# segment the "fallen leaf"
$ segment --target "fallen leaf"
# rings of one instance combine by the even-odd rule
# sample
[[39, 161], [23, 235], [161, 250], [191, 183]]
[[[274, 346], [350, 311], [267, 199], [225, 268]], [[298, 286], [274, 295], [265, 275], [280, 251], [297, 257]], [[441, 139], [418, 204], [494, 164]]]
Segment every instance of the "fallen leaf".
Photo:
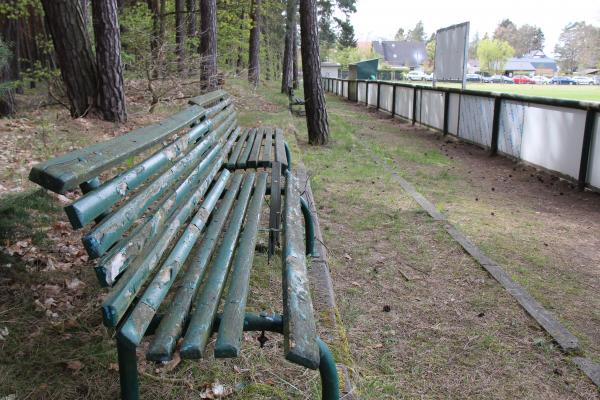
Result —
[[85, 286], [85, 283], [77, 278], [75, 278], [70, 281], [68, 281], [67, 280], [66, 285], [69, 290], [76, 290], [81, 288]]
[[81, 370], [84, 366], [81, 362], [77, 360], [73, 360], [66, 363], [67, 368], [75, 372], [77, 372]]
[[200, 399], [215, 399], [224, 398], [229, 396], [233, 394], [234, 392], [233, 388], [229, 387], [230, 386], [223, 385], [218, 382], [214, 382], [205, 386], [200, 393]]
[[344, 258], [345, 258], [350, 261], [351, 259], [352, 261], [352, 257], [347, 253], [344, 254]]

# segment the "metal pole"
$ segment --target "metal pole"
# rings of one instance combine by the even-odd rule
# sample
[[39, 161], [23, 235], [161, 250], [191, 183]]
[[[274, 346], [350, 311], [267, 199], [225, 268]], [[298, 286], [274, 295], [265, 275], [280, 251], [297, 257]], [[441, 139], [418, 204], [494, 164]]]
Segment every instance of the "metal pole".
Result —
[[397, 86], [395, 85], [393, 85], [393, 93], [392, 104], [392, 108], [391, 113], [393, 119], [395, 115], [396, 101], [396, 90]]
[[[586, 117], [582, 147], [581, 159], [579, 171], [578, 188], [581, 191], [583, 191], [585, 187], [587, 179], [587, 175], [589, 163], [589, 156], [591, 149], [591, 145], [594, 125], [595, 115], [596, 113], [592, 110], [587, 110]], [[595, 138], [598, 140], [599, 138]]]
[[365, 102], [367, 109], [369, 105], [369, 81], [365, 81], [366, 88], [365, 91]]
[[417, 90], [416, 86], [414, 87], [413, 88], [413, 98], [412, 117], [412, 125], [415, 125], [416, 121], [416, 106], [417, 102], [416, 98]]
[[446, 135], [448, 134], [449, 114], [449, 105], [450, 93], [448, 92], [444, 92], [444, 109], [443, 130], [443, 134]]
[[128, 345], [117, 335], [117, 346], [121, 394], [123, 400], [139, 400], [139, 387], [137, 365], [136, 348]]
[[316, 252], [315, 241], [315, 235], [314, 220], [312, 214], [308, 204], [305, 198], [301, 197], [300, 199], [301, 205], [301, 211], [302, 211], [305, 223], [306, 249], [306, 254], [314, 257], [318, 257], [318, 253]]
[[319, 369], [322, 385], [322, 400], [339, 400], [339, 382], [336, 364], [332, 354], [325, 343], [319, 338], [317, 338], [320, 352], [320, 362]]
[[376, 109], [379, 110], [380, 106], [380, 94], [381, 84], [379, 80], [377, 83], [377, 102]]

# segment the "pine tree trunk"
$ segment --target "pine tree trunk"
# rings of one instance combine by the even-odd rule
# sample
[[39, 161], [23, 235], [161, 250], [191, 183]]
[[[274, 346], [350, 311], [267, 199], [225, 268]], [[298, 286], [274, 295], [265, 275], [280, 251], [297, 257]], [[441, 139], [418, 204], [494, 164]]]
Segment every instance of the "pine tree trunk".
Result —
[[187, 0], [186, 4], [187, 12], [187, 34], [189, 38], [195, 37], [197, 33], [196, 30], [196, 0]]
[[[15, 98], [15, 92], [12, 80], [13, 72], [12, 74], [11, 67], [12, 63], [10, 62], [3, 66], [0, 64], [0, 117], [9, 117], [14, 115], [16, 111]], [[6, 34], [4, 35], [6, 39]]]
[[298, 27], [294, 26], [293, 33], [293, 41], [292, 58], [293, 56], [292, 65], [292, 72], [293, 70], [292, 79], [292, 84], [294, 89], [298, 89], [299, 85], [299, 81], [298, 60], [298, 37], [297, 28]]
[[265, 80], [270, 81], [271, 79], [271, 56], [270, 54], [271, 50], [270, 48], [267, 34], [266, 33], [262, 35], [264, 40], [265, 52], [264, 51], [265, 57], [265, 64], [264, 62], [265, 68], [265, 72], [264, 74]]
[[260, 50], [260, 12], [261, 0], [253, 0], [252, 21], [252, 25], [249, 42], [249, 57], [248, 80], [255, 86], [259, 85], [260, 77], [260, 62], [259, 58]]
[[85, 26], [87, 27], [89, 20], [89, 9], [88, 4], [89, 6], [89, 0], [80, 0], [82, 13]]
[[[238, 48], [238, 55], [236, 65], [236, 74], [238, 77], [243, 68], [243, 50], [241, 44]], [[244, 25], [245, 14], [245, 10], [243, 6], [242, 8], [240, 18], [240, 23], [242, 29]]]
[[318, 21], [317, 17], [315, 0], [300, 0], [301, 51], [302, 57], [303, 82], [304, 90], [306, 116], [309, 140], [309, 143], [315, 145], [323, 145], [328, 143], [329, 139], [329, 134], [328, 119], [324, 94], [321, 81], [321, 76], [318, 33], [317, 26]]
[[184, 17], [185, 13], [184, 8], [184, 0], [175, 0], [175, 17], [176, 36], [175, 34], [176, 42], [176, 52], [178, 63], [178, 70], [180, 73], [184, 71], [185, 57], [185, 50], [184, 46], [185, 36], [185, 21]]
[[99, 92], [98, 101], [98, 106], [105, 120], [117, 122], [125, 122], [127, 118], [122, 68], [120, 42], [120, 32], [118, 20], [118, 10], [116, 0], [92, 0], [93, 23], [96, 41], [96, 52], [98, 87]]
[[200, 4], [201, 24], [200, 59], [200, 70], [201, 92], [204, 93], [216, 90], [218, 88], [217, 65], [217, 49], [216, 26], [216, 0], [202, 0]]
[[282, 77], [281, 92], [287, 94], [289, 89], [291, 89], [293, 84], [293, 77], [294, 51], [295, 53], [294, 44], [294, 30], [296, 30], [296, 0], [287, 0], [286, 17], [286, 31], [284, 51], [282, 66]]
[[148, 7], [152, 15], [153, 26], [152, 29], [152, 35], [150, 40], [151, 56], [151, 75], [154, 79], [158, 77], [160, 52], [160, 42], [159, 15], [160, 11], [159, 0], [147, 0]]
[[95, 108], [97, 96], [97, 87], [96, 68], [89, 37], [85, 28], [79, 2], [68, 0], [41, 0], [46, 18], [46, 23], [52, 37], [58, 63], [70, 103], [72, 117], [83, 117], [89, 111]]

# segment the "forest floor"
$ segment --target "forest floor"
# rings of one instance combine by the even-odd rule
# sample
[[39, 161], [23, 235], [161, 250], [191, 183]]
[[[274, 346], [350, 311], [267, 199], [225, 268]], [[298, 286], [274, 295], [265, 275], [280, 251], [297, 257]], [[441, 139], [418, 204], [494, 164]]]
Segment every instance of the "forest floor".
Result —
[[[226, 87], [235, 98], [241, 126], [270, 125], [284, 128], [295, 159], [303, 161], [309, 173], [330, 260], [342, 339], [333, 349], [337, 359], [348, 364], [357, 396], [362, 399], [463, 398], [600, 399], [599, 392], [505, 290], [456, 244], [392, 179], [391, 174], [375, 161], [374, 155], [412, 183], [478, 245], [578, 336], [587, 355], [600, 362], [600, 300], [597, 295], [600, 270], [600, 195], [578, 192], [568, 184], [499, 157], [489, 158], [484, 151], [405, 124], [334, 97], [327, 97], [332, 144], [319, 148], [308, 146], [304, 119], [289, 115], [286, 98], [270, 83], [255, 93], [242, 81], [233, 80]], [[31, 109], [12, 120], [0, 120], [0, 348], [0, 397], [16, 394], [18, 398], [115, 398], [119, 388], [113, 333], [102, 326], [99, 305], [105, 292], [98, 284], [80, 242], [80, 233], [71, 231], [60, 208], [70, 199], [45, 194], [27, 181], [27, 173], [34, 163], [77, 147], [105, 139], [159, 119], [183, 106], [185, 99], [159, 105], [153, 115], [147, 114], [147, 97], [128, 96], [130, 121], [121, 127], [91, 119], [72, 120], [66, 111], [53, 107], [35, 108], [36, 96], [25, 96], [20, 100]], [[280, 339], [274, 335], [263, 350], [257, 348], [255, 337], [246, 334], [241, 358], [225, 361], [178, 362], [162, 365], [141, 362], [143, 399], [200, 398], [217, 382], [235, 391], [231, 399], [311, 399], [318, 393], [318, 375], [282, 361]], [[262, 253], [255, 260], [250, 307], [275, 311], [280, 309], [280, 265], [268, 265]]]

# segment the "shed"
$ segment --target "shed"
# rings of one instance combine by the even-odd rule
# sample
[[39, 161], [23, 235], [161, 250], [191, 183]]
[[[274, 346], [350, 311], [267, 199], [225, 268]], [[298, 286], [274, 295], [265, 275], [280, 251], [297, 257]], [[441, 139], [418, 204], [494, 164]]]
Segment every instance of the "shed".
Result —
[[339, 78], [340, 72], [341, 64], [333, 62], [322, 62], [321, 65], [321, 75], [322, 77], [331, 78]]
[[377, 59], [365, 60], [353, 64], [349, 64], [349, 72], [348, 79], [353, 80], [359, 79], [360, 80], [376, 80], [379, 62], [378, 57]]

